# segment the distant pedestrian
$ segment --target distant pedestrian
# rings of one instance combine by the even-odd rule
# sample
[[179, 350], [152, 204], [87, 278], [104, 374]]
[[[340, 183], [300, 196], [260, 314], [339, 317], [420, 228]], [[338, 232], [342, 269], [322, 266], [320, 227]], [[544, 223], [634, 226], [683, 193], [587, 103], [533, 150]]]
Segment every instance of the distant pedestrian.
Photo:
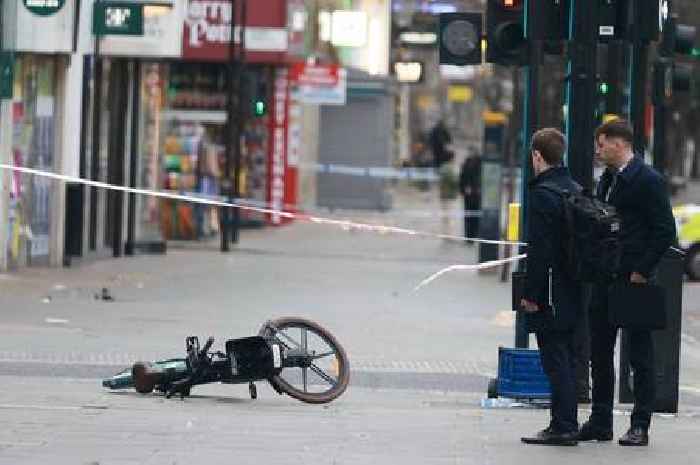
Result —
[[454, 152], [448, 150], [445, 155], [445, 162], [438, 168], [439, 188], [439, 194], [441, 209], [441, 214], [442, 234], [447, 235], [452, 235], [452, 208], [454, 200], [457, 198], [459, 186], [456, 170], [454, 163]]
[[[477, 150], [472, 148], [469, 155], [465, 159], [462, 164], [459, 177], [459, 189], [463, 197], [464, 211], [464, 237], [475, 238], [479, 236], [479, 217], [481, 206], [481, 158]], [[466, 242], [469, 246], [473, 242]]]
[[452, 138], [442, 118], [431, 130], [429, 134], [428, 140], [433, 156], [433, 163], [435, 168], [439, 169], [442, 164], [446, 162], [448, 154], [448, 144], [452, 143]]

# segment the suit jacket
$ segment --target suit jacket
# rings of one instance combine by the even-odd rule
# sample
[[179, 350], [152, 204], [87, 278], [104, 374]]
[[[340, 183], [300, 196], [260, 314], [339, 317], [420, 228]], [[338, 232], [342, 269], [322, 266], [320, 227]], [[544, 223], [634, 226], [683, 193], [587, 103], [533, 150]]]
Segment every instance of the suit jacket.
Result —
[[564, 264], [564, 240], [567, 234], [564, 217], [564, 201], [561, 195], [541, 186], [544, 182], [555, 184], [562, 190], [576, 191], [581, 188], [572, 180], [567, 167], [552, 167], [533, 179], [529, 186], [526, 225], [528, 234], [527, 259], [524, 296], [527, 300], [537, 303], [541, 310], [536, 313], [527, 315], [526, 321], [530, 331], [556, 330], [567, 330], [573, 328], [581, 310], [581, 283], [574, 281], [569, 275]]
[[[621, 266], [621, 275], [627, 275], [633, 272], [638, 272], [649, 279], [653, 275], [656, 267], [664, 253], [676, 242], [676, 229], [665, 181], [659, 173], [644, 163], [642, 159], [635, 156], [619, 174], [607, 201], [615, 207], [621, 218], [620, 238], [622, 247]], [[596, 194], [599, 199], [604, 200], [616, 173], [609, 167], [601, 177]]]

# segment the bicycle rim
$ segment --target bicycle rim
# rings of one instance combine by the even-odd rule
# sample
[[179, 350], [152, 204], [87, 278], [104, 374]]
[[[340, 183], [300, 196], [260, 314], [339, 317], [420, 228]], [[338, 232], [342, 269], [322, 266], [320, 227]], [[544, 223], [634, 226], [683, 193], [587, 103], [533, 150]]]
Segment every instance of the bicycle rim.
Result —
[[286, 367], [277, 375], [270, 378], [269, 382], [278, 390], [303, 402], [317, 404], [330, 402], [340, 396], [346, 389], [349, 382], [350, 370], [348, 358], [344, 349], [330, 332], [313, 321], [296, 317], [285, 317], [266, 322], [260, 329], [259, 335], [266, 337], [274, 336], [288, 349], [302, 349], [318, 357], [310, 368], [292, 367]]

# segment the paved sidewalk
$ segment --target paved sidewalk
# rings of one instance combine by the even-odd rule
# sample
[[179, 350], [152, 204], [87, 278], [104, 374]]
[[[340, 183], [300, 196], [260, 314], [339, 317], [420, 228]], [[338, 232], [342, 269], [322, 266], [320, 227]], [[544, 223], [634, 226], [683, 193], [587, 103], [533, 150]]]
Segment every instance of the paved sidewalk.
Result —
[[[700, 418], [695, 411], [676, 417], [655, 417], [650, 448], [621, 448], [615, 443], [584, 443], [577, 447], [561, 448], [522, 445], [518, 437], [539, 430], [547, 422], [548, 411], [525, 409], [482, 409], [475, 395], [364, 389], [352, 388], [336, 402], [321, 406], [308, 405], [277, 395], [264, 384], [259, 384], [259, 399], [248, 400], [246, 386], [212, 385], [196, 389], [194, 396], [183, 401], [156, 396], [101, 391], [94, 380], [1, 377], [0, 410], [5, 427], [0, 430], [0, 465], [28, 465], [197, 464], [301, 463], [306, 464], [411, 464], [520, 465], [527, 463], [546, 465], [608, 464], [632, 461], [638, 465], [664, 463], [677, 465], [697, 463], [697, 433], [700, 428]], [[617, 414], [615, 429], [618, 436], [624, 432], [628, 418]]]

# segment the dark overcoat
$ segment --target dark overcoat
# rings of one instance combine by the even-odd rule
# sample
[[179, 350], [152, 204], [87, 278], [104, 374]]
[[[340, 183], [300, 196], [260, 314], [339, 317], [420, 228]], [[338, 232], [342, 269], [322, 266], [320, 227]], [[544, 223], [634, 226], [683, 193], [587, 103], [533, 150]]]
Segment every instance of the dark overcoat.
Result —
[[[638, 272], [650, 279], [654, 273], [655, 269], [664, 253], [676, 242], [676, 229], [666, 185], [663, 177], [640, 158], [635, 156], [622, 171], [618, 171], [617, 177], [607, 201], [614, 206], [621, 219], [620, 239], [622, 247], [622, 251], [620, 268], [622, 277], [628, 276], [632, 272]], [[609, 167], [602, 175], [595, 195], [601, 200], [605, 200], [616, 173]]]
[[543, 186], [544, 183], [556, 185], [559, 189], [572, 192], [581, 189], [571, 178], [567, 167], [559, 166], [547, 170], [534, 178], [529, 185], [526, 223], [527, 231], [527, 257], [524, 296], [527, 300], [537, 303], [540, 308], [539, 312], [527, 315], [526, 321], [529, 331], [564, 331], [573, 329], [582, 308], [581, 283], [571, 278], [565, 267], [564, 246], [567, 232], [564, 217], [564, 200], [562, 195]]

